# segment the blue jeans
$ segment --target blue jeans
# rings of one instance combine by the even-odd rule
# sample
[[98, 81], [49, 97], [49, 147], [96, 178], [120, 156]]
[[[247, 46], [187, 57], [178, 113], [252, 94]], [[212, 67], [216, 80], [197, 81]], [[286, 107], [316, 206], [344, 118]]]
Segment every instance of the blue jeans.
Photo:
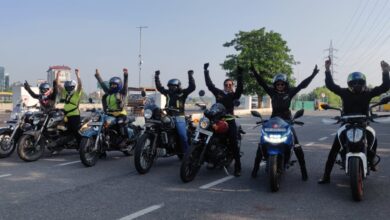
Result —
[[189, 148], [188, 141], [186, 126], [185, 116], [177, 116], [175, 117], [174, 118], [175, 122], [176, 130], [178, 133], [181, 142], [182, 150], [183, 148], [183, 153], [185, 154]]

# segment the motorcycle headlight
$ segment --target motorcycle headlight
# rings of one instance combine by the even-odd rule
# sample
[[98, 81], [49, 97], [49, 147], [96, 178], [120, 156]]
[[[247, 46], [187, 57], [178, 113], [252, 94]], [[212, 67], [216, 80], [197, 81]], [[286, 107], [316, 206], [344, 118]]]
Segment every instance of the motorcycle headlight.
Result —
[[346, 133], [348, 140], [353, 143], [357, 143], [357, 142], [361, 141], [361, 140], [363, 136], [363, 130], [358, 128], [355, 128], [348, 130]]
[[205, 129], [207, 129], [210, 125], [210, 120], [208, 118], [204, 117], [199, 121], [199, 124], [200, 128]]
[[151, 119], [153, 114], [152, 110], [150, 109], [145, 109], [144, 111], [144, 115], [145, 119]]
[[34, 126], [35, 125], [39, 124], [40, 120], [40, 118], [36, 117], [34, 117], [33, 122]]
[[277, 134], [268, 134], [264, 135], [265, 142], [266, 140], [267, 142], [276, 144], [285, 142], [286, 141], [288, 136], [284, 136]]

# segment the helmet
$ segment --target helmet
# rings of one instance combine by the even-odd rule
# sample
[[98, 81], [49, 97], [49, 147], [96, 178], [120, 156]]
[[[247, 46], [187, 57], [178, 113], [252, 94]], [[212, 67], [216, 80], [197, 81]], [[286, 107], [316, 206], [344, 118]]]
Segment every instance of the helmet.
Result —
[[169, 80], [167, 85], [169, 89], [169, 90], [173, 91], [177, 91], [176, 90], [181, 88], [181, 84], [180, 80], [176, 79], [173, 79]]
[[272, 82], [275, 87], [276, 82], [281, 81], [285, 83], [287, 87], [288, 85], [288, 80], [287, 75], [282, 73], [279, 73], [275, 75], [272, 81]]
[[122, 86], [122, 80], [118, 77], [112, 77], [109, 81], [109, 85], [110, 89], [109, 87], [110, 92], [114, 93], [119, 92], [122, 88], [123, 84]]
[[360, 72], [354, 72], [349, 74], [347, 80], [348, 86], [351, 91], [355, 93], [359, 93], [363, 91], [365, 89], [366, 85], [366, 78], [364, 74]]
[[48, 91], [50, 90], [50, 86], [49, 83], [45, 82], [43, 83], [41, 83], [39, 87], [39, 90], [40, 94], [44, 94]]
[[69, 93], [73, 92], [76, 86], [76, 82], [73, 80], [69, 80], [71, 81], [65, 81], [64, 86], [65, 90]]

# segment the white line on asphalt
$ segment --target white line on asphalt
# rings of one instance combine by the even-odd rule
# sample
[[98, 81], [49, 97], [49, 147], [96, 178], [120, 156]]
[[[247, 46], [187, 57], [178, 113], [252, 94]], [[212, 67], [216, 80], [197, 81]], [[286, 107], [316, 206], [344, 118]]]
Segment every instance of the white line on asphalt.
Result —
[[326, 140], [328, 137], [326, 136], [321, 138], [317, 139], [320, 141]]
[[11, 176], [11, 174], [2, 174], [4, 175], [0, 175], [0, 178]]
[[336, 132], [334, 133], [332, 133], [331, 136], [334, 136], [338, 133]]
[[154, 205], [149, 207], [136, 212], [132, 214], [119, 219], [120, 220], [131, 220], [139, 217], [143, 215], [147, 214], [156, 210], [164, 206], [163, 202], [162, 204]]
[[199, 187], [201, 189], [207, 189], [211, 187], [219, 184], [229, 180], [235, 177], [233, 176], [228, 176], [223, 178], [210, 183]]
[[64, 166], [77, 163], [78, 163], [82, 162], [78, 160], [79, 161], [75, 161], [64, 163], [58, 164], [55, 166]]
[[310, 146], [314, 144], [314, 142], [311, 142], [304, 145], [305, 146]]

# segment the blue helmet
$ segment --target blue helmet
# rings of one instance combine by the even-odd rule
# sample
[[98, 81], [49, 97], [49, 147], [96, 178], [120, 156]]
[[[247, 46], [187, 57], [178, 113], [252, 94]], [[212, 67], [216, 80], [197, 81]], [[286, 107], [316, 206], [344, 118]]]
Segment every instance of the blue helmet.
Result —
[[43, 83], [41, 83], [39, 87], [39, 90], [40, 94], [45, 94], [49, 89], [50, 91], [50, 87], [49, 83], [45, 82]]
[[112, 77], [109, 81], [109, 87], [110, 87], [109, 89], [111, 93], [115, 93], [119, 92], [122, 88], [123, 86], [121, 78], [117, 77]]

